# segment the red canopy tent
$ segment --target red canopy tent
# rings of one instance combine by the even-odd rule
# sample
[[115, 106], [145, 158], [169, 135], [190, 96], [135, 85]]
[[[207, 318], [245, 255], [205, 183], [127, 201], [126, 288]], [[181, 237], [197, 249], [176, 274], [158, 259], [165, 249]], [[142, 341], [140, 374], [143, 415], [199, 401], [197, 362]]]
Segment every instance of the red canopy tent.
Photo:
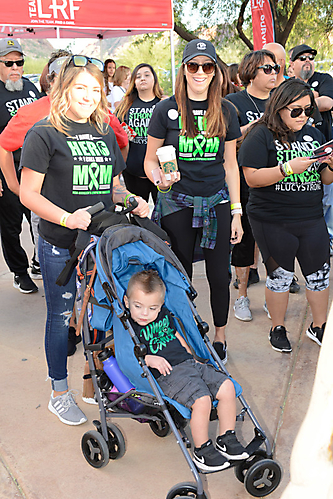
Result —
[[24, 39], [25, 38], [96, 38], [100, 39], [142, 34], [150, 32], [170, 31], [171, 55], [173, 82], [175, 73], [174, 64], [174, 56], [172, 32], [173, 28], [173, 13], [172, 0], [40, 0], [15, 0], [14, 4], [8, 1], [1, 0], [1, 15], [0, 38], [11, 37]]

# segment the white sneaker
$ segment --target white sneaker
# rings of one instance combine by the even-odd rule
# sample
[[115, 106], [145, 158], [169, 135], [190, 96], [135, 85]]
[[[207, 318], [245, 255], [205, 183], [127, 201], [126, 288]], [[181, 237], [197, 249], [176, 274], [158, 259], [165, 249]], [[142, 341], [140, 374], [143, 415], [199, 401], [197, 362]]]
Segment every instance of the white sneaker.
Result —
[[73, 391], [69, 391], [64, 394], [56, 397], [51, 396], [48, 407], [48, 409], [60, 419], [60, 421], [68, 425], [79, 425], [84, 423], [88, 420], [85, 415], [77, 405], [73, 397]]
[[235, 317], [240, 320], [243, 321], [250, 321], [252, 320], [252, 316], [249, 306], [250, 308], [250, 301], [248, 297], [243, 296], [237, 299], [236, 300], [234, 306]]

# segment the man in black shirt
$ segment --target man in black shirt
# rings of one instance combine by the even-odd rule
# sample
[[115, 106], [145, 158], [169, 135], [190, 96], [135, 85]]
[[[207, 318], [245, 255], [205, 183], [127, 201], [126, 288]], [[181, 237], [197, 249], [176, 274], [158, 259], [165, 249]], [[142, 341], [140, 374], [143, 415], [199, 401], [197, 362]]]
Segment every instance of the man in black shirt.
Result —
[[[0, 170], [0, 179], [3, 189], [0, 199], [0, 223], [2, 247], [4, 258], [10, 270], [14, 275], [14, 287], [25, 293], [32, 293], [39, 290], [31, 279], [27, 272], [29, 264], [27, 256], [20, 242], [20, 236], [22, 229], [23, 213], [30, 222], [30, 211], [23, 207], [16, 195], [9, 190]], [[29, 80], [22, 77], [23, 73], [24, 56], [21, 46], [16, 39], [0, 39], [0, 133], [4, 129], [11, 117], [15, 115], [18, 109], [32, 102], [40, 97], [38, 90]], [[18, 170], [20, 155], [20, 149], [14, 152], [15, 166]]]

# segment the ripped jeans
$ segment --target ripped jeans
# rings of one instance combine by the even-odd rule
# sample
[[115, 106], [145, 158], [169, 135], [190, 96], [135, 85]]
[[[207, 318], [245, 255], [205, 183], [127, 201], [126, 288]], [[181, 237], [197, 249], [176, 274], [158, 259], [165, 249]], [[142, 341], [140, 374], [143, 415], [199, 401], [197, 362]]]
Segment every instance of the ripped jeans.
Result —
[[43, 278], [47, 311], [47, 317], [45, 333], [45, 349], [49, 373], [52, 383], [52, 389], [56, 391], [64, 391], [68, 389], [67, 376], [67, 356], [69, 324], [74, 305], [76, 292], [76, 271], [74, 271], [67, 285], [61, 287], [56, 284], [56, 280], [70, 256], [68, 249], [56, 247], [39, 237], [39, 258], [41, 270]]

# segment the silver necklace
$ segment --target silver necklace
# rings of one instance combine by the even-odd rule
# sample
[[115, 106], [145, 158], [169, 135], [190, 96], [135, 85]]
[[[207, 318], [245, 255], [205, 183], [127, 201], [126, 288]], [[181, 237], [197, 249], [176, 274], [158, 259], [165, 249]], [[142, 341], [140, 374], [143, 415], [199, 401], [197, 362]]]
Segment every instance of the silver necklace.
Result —
[[250, 100], [253, 104], [259, 115], [260, 117], [262, 113], [260, 111], [254, 100], [252, 98], [248, 92], [246, 88], [245, 90], [246, 94]]

